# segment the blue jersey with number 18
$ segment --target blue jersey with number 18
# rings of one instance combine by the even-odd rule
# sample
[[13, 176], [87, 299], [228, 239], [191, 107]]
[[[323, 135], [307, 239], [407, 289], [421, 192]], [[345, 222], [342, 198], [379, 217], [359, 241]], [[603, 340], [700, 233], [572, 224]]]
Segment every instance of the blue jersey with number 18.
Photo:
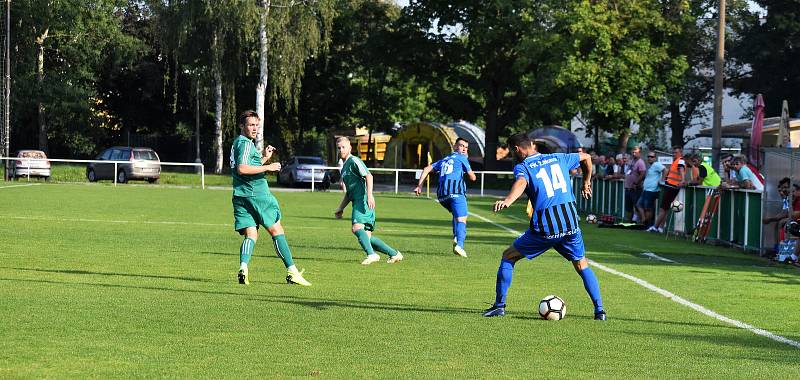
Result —
[[537, 154], [528, 157], [514, 168], [514, 175], [516, 179], [523, 178], [527, 181], [526, 193], [534, 208], [530, 223], [531, 232], [550, 238], [557, 238], [578, 230], [578, 216], [571, 184], [569, 171], [575, 169], [579, 166], [580, 158], [579, 154]]

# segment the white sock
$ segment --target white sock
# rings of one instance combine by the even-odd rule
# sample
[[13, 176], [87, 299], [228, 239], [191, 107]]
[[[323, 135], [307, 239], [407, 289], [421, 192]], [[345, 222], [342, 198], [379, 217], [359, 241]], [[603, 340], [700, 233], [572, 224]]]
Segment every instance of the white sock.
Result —
[[240, 270], [246, 270], [248, 267], [247, 263], [241, 262], [240, 265]]
[[798, 260], [798, 256], [797, 255], [793, 253], [794, 254], [790, 254], [792, 255], [790, 256], [793, 261], [797, 261]]
[[298, 272], [298, 270], [295, 265], [292, 265], [288, 267], [287, 270], [291, 272]]

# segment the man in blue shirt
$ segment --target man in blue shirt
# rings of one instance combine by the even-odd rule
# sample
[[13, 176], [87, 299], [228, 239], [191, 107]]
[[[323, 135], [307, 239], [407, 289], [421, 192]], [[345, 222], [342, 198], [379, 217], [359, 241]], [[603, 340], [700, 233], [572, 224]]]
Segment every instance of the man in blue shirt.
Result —
[[585, 249], [579, 225], [579, 219], [568, 171], [581, 167], [584, 174], [583, 179], [582, 196], [587, 199], [591, 196], [591, 176], [592, 172], [591, 157], [586, 153], [564, 154], [540, 154], [531, 138], [524, 134], [519, 134], [509, 138], [509, 145], [520, 162], [514, 169], [515, 182], [506, 198], [495, 203], [494, 211], [497, 212], [508, 207], [525, 192], [534, 205], [534, 211], [527, 231], [519, 237], [504, 251], [497, 274], [496, 287], [496, 298], [492, 307], [483, 312], [484, 317], [505, 316], [506, 296], [511, 283], [515, 263], [523, 257], [532, 259], [552, 248], [572, 263], [576, 271], [580, 276], [594, 306], [594, 319], [599, 320], [606, 320], [606, 313], [603, 308], [599, 284], [585, 257]]
[[453, 153], [424, 168], [417, 185], [414, 190], [416, 195], [420, 195], [422, 191], [422, 184], [431, 171], [436, 171], [439, 175], [437, 191], [437, 201], [452, 214], [453, 234], [453, 253], [462, 257], [468, 257], [464, 247], [464, 243], [466, 236], [466, 226], [468, 211], [466, 197], [466, 185], [462, 176], [466, 174], [471, 181], [475, 181], [476, 177], [470, 166], [467, 157], [469, 141], [458, 137], [453, 147]]
[[647, 231], [653, 231], [653, 215], [655, 207], [655, 202], [658, 198], [660, 191], [659, 185], [660, 181], [663, 176], [662, 172], [666, 169], [664, 165], [657, 161], [657, 153], [650, 151], [647, 156], [648, 167], [643, 184], [643, 191], [638, 200], [636, 206], [640, 214], [644, 216], [643, 224], [650, 227]]

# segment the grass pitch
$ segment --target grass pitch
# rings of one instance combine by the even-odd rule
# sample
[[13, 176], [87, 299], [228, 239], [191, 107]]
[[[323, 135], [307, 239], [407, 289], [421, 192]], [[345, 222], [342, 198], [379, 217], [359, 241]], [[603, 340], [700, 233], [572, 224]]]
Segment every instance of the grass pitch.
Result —
[[[495, 276], [500, 253], [514, 238], [513, 234], [474, 216], [469, 219], [466, 260], [452, 256], [449, 214], [431, 200], [404, 195], [378, 195], [377, 235], [407, 257], [399, 264], [358, 265], [363, 256], [346, 220], [331, 217], [342, 193], [275, 193], [282, 206], [283, 223], [298, 266], [305, 269], [313, 288], [286, 285], [285, 272], [263, 230], [250, 266], [251, 286], [236, 284], [240, 238], [232, 229], [230, 191], [119, 186], [44, 184], [14, 188], [0, 182], [0, 337], [0, 378], [172, 377], [183, 378], [276, 378], [299, 377], [346, 378], [665, 378], [800, 378], [800, 350], [702, 314], [626, 279], [595, 268], [609, 315], [607, 323], [592, 320], [591, 303], [572, 267], [554, 252], [517, 264], [506, 317], [485, 319], [478, 314], [493, 301]], [[583, 226], [589, 259], [636, 277], [732, 319], [746, 323], [794, 341], [800, 341], [800, 271], [733, 250], [697, 245], [641, 232], [606, 230]], [[523, 203], [499, 214], [489, 212], [493, 199], [470, 198], [470, 211], [513, 230], [525, 231]], [[539, 299], [548, 294], [559, 294], [568, 303], [567, 318], [558, 322], [542, 321], [534, 309]], [[640, 255], [648, 251], [677, 263], [660, 262]]]

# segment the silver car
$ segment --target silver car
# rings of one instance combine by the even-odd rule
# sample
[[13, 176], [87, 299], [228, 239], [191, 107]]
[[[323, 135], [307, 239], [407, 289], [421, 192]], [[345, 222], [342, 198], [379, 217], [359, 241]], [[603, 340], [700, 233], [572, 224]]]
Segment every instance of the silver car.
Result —
[[155, 151], [149, 148], [129, 147], [113, 147], [107, 149], [95, 158], [96, 160], [107, 161], [127, 161], [116, 165], [116, 173], [114, 163], [101, 163], [93, 162], [88, 164], [87, 169], [87, 179], [91, 182], [106, 179], [115, 179], [120, 183], [125, 183], [129, 180], [145, 180], [152, 184], [160, 178], [161, 167], [159, 158]]
[[300, 183], [312, 183], [312, 168], [314, 168], [314, 182], [319, 183], [323, 182], [325, 162], [321, 157], [311, 156], [294, 156], [287, 163], [283, 165], [278, 175], [278, 182], [282, 184], [286, 184], [290, 186], [294, 186]]
[[38, 177], [47, 180], [51, 177], [51, 165], [47, 158], [46, 154], [42, 151], [38, 150], [19, 150], [16, 155], [17, 159], [12, 161], [11, 160], [10, 177], [12, 178], [29, 177]]

